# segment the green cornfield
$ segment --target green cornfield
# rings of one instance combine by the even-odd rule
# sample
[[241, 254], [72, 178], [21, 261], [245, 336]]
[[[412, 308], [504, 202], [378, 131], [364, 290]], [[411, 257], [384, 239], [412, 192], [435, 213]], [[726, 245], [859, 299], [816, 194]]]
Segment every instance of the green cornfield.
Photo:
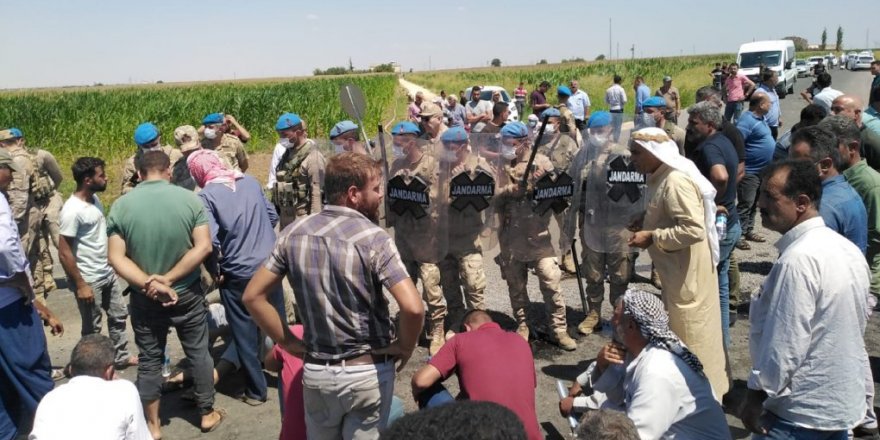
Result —
[[546, 95], [551, 103], [555, 103], [555, 86], [562, 84], [567, 85], [573, 79], [578, 80], [581, 88], [589, 93], [594, 110], [607, 108], [604, 102], [604, 92], [612, 83], [612, 78], [616, 73], [623, 78], [622, 85], [630, 97], [626, 107], [628, 113], [633, 111], [633, 81], [637, 75], [643, 76], [652, 93], [662, 85], [662, 78], [667, 75], [673, 77], [673, 84], [682, 93], [683, 107], [694, 103], [694, 92], [700, 87], [711, 84], [710, 72], [714, 67], [714, 62], [734, 62], [735, 54], [708, 55], [628, 60], [598, 61], [593, 62], [490, 68], [450, 71], [439, 71], [409, 74], [406, 79], [436, 92], [443, 90], [452, 94], [474, 85], [496, 85], [504, 87], [511, 95], [521, 80], [530, 93], [541, 82], [547, 80], [554, 87]]
[[154, 122], [161, 129], [164, 143], [173, 144], [173, 131], [177, 126], [189, 124], [198, 127], [204, 115], [218, 111], [234, 115], [251, 133], [252, 139], [248, 144], [248, 151], [266, 150], [277, 141], [274, 125], [279, 115], [287, 111], [298, 113], [307, 122], [310, 137], [326, 138], [331, 127], [340, 120], [349, 119], [339, 103], [339, 91], [342, 84], [353, 83], [362, 89], [367, 101], [364, 124], [371, 135], [375, 133], [377, 125], [394, 100], [397, 83], [396, 76], [389, 74], [377, 74], [311, 79], [267, 81], [244, 81], [221, 83], [170, 84], [141, 86], [15, 91], [0, 93], [0, 126], [22, 128], [29, 144], [53, 152], [66, 170], [76, 156], [95, 155], [113, 163], [134, 153], [133, 130], [142, 121]]

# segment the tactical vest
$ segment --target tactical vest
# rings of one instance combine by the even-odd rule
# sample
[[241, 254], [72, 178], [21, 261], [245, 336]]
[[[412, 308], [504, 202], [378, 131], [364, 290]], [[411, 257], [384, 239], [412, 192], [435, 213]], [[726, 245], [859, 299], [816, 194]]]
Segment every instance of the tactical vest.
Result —
[[[40, 203], [47, 203], [55, 191], [55, 185], [45, 168], [44, 164], [40, 162], [39, 167], [35, 167], [34, 174], [34, 182], [32, 188], [32, 192], [35, 202]], [[31, 156], [36, 159], [37, 157], [37, 152], [32, 150]], [[34, 159], [34, 163], [39, 162]]]
[[308, 205], [310, 201], [311, 191], [310, 177], [301, 170], [303, 163], [314, 148], [313, 140], [309, 140], [298, 149], [290, 148], [286, 149], [276, 168], [276, 183], [273, 194], [273, 202], [280, 207], [286, 207]]

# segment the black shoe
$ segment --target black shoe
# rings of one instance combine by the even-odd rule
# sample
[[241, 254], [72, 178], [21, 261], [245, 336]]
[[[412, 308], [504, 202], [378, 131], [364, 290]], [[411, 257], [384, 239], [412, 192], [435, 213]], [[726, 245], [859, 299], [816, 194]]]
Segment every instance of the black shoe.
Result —
[[738, 314], [735, 311], [733, 312], [729, 312], [729, 328], [735, 327], [734, 326], [738, 318]]
[[877, 428], [867, 428], [859, 426], [853, 429], [853, 438], [858, 439], [863, 439], [880, 440], [880, 433]]

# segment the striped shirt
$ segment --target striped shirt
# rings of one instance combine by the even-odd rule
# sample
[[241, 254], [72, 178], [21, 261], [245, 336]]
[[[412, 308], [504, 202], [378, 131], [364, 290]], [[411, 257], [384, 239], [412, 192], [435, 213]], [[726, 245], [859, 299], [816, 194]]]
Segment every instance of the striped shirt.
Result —
[[276, 274], [287, 274], [303, 319], [305, 345], [310, 356], [326, 360], [350, 358], [389, 345], [394, 338], [394, 327], [382, 287], [390, 288], [409, 277], [392, 238], [382, 229], [355, 210], [337, 205], [327, 205], [320, 213], [303, 218], [293, 223], [282, 232], [265, 264], [266, 268]]

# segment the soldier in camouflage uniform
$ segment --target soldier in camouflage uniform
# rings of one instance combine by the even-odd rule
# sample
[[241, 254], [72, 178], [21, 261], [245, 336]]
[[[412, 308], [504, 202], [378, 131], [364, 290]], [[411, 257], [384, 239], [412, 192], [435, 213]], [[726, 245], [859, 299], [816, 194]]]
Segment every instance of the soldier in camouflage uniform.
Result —
[[20, 171], [13, 173], [13, 179], [7, 191], [7, 196], [14, 220], [17, 226], [21, 241], [31, 267], [35, 267], [38, 255], [38, 233], [39, 219], [35, 213], [35, 206], [33, 190], [36, 179], [34, 157], [25, 147], [22, 133], [17, 127], [0, 131], [0, 147], [9, 153]]
[[173, 165], [172, 170], [171, 183], [178, 186], [197, 192], [200, 191], [190, 172], [186, 162], [186, 158], [195, 151], [202, 149], [197, 131], [192, 125], [185, 125], [175, 128], [174, 135], [175, 142], [182, 155], [181, 160], [179, 160]]
[[350, 120], [339, 121], [331, 130], [329, 134], [330, 140], [334, 147], [334, 153], [339, 154], [346, 152], [351, 152], [368, 155], [369, 153], [366, 144], [359, 140], [360, 134], [359, 126]]
[[[386, 215], [389, 226], [394, 226], [395, 241], [402, 259], [414, 281], [422, 280], [422, 296], [427, 305], [427, 316], [431, 322], [431, 340], [429, 352], [432, 356], [445, 344], [444, 320], [447, 314], [447, 309], [440, 283], [441, 277], [438, 263], [446, 254], [446, 238], [444, 234], [437, 231], [439, 209], [432, 209], [430, 213], [419, 218], [407, 213], [399, 215], [390, 208]], [[440, 192], [439, 184], [440, 170], [438, 161], [428, 150], [426, 145], [418, 138], [422, 131], [413, 123], [405, 120], [392, 128], [393, 142], [392, 150], [394, 159], [389, 171], [390, 176], [403, 176], [421, 179], [428, 188], [430, 206], [436, 205]]]
[[59, 220], [60, 211], [64, 203], [58, 189], [63, 177], [59, 166], [54, 156], [46, 150], [38, 149], [30, 149], [33, 153], [35, 169], [35, 179], [33, 191], [35, 204], [34, 213], [38, 219], [39, 261], [33, 268], [34, 288], [36, 294], [45, 296], [57, 287], [54, 280], [53, 273], [54, 262], [51, 255], [51, 247], [57, 249], [60, 231]]
[[[542, 112], [542, 119], [548, 116], [548, 122], [542, 142], [537, 151], [548, 157], [553, 165], [556, 172], [567, 172], [574, 156], [579, 151], [579, 144], [564, 131], [565, 127], [564, 120], [559, 109], [550, 108]], [[563, 253], [561, 268], [570, 274], [576, 274], [575, 265], [570, 249], [570, 243], [560, 243], [560, 249]], [[558, 227], [562, 228], [568, 210], [554, 214]]]
[[442, 109], [434, 103], [423, 103], [421, 112], [419, 114], [421, 120], [420, 129], [422, 133], [421, 138], [428, 143], [427, 148], [429, 152], [437, 152], [441, 150], [441, 136], [448, 128], [444, 122], [444, 118]]
[[248, 167], [248, 156], [240, 139], [236, 136], [228, 133], [229, 128], [223, 113], [212, 113], [204, 117], [202, 122], [204, 127], [203, 133], [204, 137], [201, 143], [203, 149], [207, 149], [216, 151], [220, 157], [222, 162], [228, 169], [238, 171], [245, 172]]
[[510, 162], [505, 168], [506, 184], [500, 186], [494, 199], [496, 210], [501, 216], [501, 228], [499, 232], [499, 239], [501, 246], [500, 264], [509, 288], [509, 293], [514, 316], [518, 324], [517, 332], [528, 341], [527, 310], [530, 302], [527, 290], [528, 268], [533, 267], [538, 278], [546, 309], [551, 321], [550, 326], [552, 330], [551, 340], [565, 350], [571, 351], [576, 349], [577, 345], [567, 332], [565, 305], [560, 286], [561, 272], [557, 263], [549, 229], [550, 211], [542, 215], [534, 212], [531, 194], [535, 181], [545, 174], [554, 170], [551, 160], [542, 154], [536, 154], [527, 189], [520, 185], [521, 179], [525, 175], [531, 150], [528, 127], [519, 122], [506, 124], [502, 131], [502, 157]]
[[[465, 305], [462, 301], [462, 287], [464, 287], [464, 298], [468, 309], [485, 310], [484, 293], [486, 286], [486, 277], [483, 265], [481, 234], [485, 228], [484, 211], [479, 211], [473, 206], [469, 205], [460, 210], [452, 206], [449, 207], [447, 256], [440, 262], [441, 283], [450, 314], [456, 323], [464, 315]], [[495, 169], [486, 160], [474, 153], [467, 133], [461, 125], [449, 129], [442, 134], [443, 154], [441, 158], [449, 171], [450, 179], [464, 173], [472, 177], [480, 170], [495, 179]]]
[[[162, 147], [160, 133], [158, 129], [154, 124], [146, 122], [141, 124], [135, 129], [134, 136], [134, 140], [139, 149], [138, 152], [156, 151], [160, 150], [165, 152], [169, 157], [172, 168], [182, 157], [180, 150], [175, 149], [167, 145]], [[135, 158], [138, 153], [136, 153], [127, 159], [123, 172], [121, 184], [122, 188], [121, 192], [123, 196], [133, 189], [140, 181], [135, 164]]]
[[566, 134], [576, 141], [577, 145], [582, 145], [582, 140], [581, 135], [576, 126], [574, 115], [568, 107], [568, 100], [572, 94], [571, 90], [567, 86], [561, 85], [557, 87], [557, 96], [559, 104], [555, 107], [560, 113], [560, 119], [558, 127], [557, 126], [558, 131]]
[[275, 147], [269, 172], [268, 187], [272, 192], [271, 197], [279, 216], [279, 228], [283, 229], [297, 218], [320, 212], [322, 208], [322, 186], [326, 160], [317, 147], [314, 141], [307, 137], [306, 123], [295, 113], [285, 113], [280, 116], [275, 126], [279, 136], [279, 142]]

